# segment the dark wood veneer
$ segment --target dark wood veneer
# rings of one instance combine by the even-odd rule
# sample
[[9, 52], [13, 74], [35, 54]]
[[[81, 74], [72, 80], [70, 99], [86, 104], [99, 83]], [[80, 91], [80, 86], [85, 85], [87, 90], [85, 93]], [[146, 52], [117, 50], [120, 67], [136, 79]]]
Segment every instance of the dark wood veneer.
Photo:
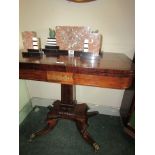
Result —
[[[109, 53], [104, 53], [102, 57], [98, 60], [95, 62], [91, 63], [91, 61], [85, 60], [85, 61], [80, 59], [80, 57], [71, 58], [67, 56], [52, 57], [48, 57], [44, 56], [41, 58], [32, 57], [28, 58], [20, 57], [20, 61], [19, 66], [20, 70], [20, 77], [23, 79], [31, 79], [52, 82], [57, 82], [67, 84], [75, 84], [88, 85], [101, 87], [121, 89], [127, 88], [131, 85], [132, 81], [132, 77], [134, 76], [134, 67], [132, 62], [128, 57], [123, 54]], [[62, 76], [62, 80], [58, 80], [58, 78], [57, 77], [47, 78], [47, 76], [49, 77], [51, 72], [55, 71], [56, 76], [58, 71], [59, 72], [63, 74], [72, 74], [72, 76], [69, 81], [68, 79], [67, 82]], [[58, 62], [65, 62], [63, 63], [56, 63]]]
[[44, 55], [41, 57], [23, 57], [20, 53], [19, 72], [19, 79], [37, 80], [42, 81], [61, 83], [61, 101], [58, 100], [54, 102], [53, 107], [49, 107], [50, 110], [47, 116], [47, 125], [42, 129], [36, 132], [31, 135], [30, 140], [31, 140], [35, 137], [46, 134], [52, 130], [55, 126], [60, 118], [69, 119], [75, 121], [78, 129], [84, 139], [97, 151], [99, 150], [99, 146], [91, 137], [87, 130], [88, 122], [88, 117], [90, 117], [97, 114], [99, 112], [87, 112], [88, 107], [85, 103], [81, 104], [77, 104], [75, 93], [75, 85], [87, 85], [108, 88], [124, 89], [129, 87], [131, 85], [134, 74], [134, 66], [132, 62], [128, 57], [123, 54], [109, 53], [104, 53], [103, 56], [96, 60], [87, 60], [81, 59], [78, 55], [74, 57], [63, 56], [54, 54], [55, 55], [50, 57], [48, 52], [48, 56]]
[[20, 69], [19, 74], [19, 78], [22, 79], [36, 80], [41, 81], [47, 81], [47, 72], [45, 71], [30, 69], [25, 70], [27, 69]]

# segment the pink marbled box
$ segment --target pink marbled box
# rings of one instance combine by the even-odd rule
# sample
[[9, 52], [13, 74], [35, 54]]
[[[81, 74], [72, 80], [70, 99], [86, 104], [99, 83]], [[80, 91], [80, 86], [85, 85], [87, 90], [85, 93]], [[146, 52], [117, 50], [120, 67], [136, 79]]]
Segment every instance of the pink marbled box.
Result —
[[92, 33], [90, 27], [78, 26], [56, 26], [56, 37], [57, 45], [58, 45], [60, 50], [67, 50], [71, 49], [77, 51], [83, 51], [84, 47], [84, 40], [87, 39], [88, 39], [89, 42], [88, 49], [89, 52], [94, 52], [92, 53], [98, 54], [101, 48], [101, 35], [98, 33]]
[[33, 45], [32, 38], [37, 36], [36, 33], [37, 32], [29, 31], [25, 31], [21, 33], [23, 34], [22, 35], [24, 50], [31, 49], [33, 49]]

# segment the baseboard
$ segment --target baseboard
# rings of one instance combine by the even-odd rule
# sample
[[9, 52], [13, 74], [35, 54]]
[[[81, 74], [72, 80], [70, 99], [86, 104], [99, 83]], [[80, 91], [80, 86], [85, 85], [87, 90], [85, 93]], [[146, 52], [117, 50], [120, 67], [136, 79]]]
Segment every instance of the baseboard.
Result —
[[[89, 111], [97, 111], [101, 114], [116, 116], [120, 116], [119, 109], [120, 108], [115, 107], [100, 105], [93, 104], [91, 103], [87, 103], [87, 105], [88, 105], [90, 109]], [[55, 100], [53, 99], [48, 99], [42, 98], [35, 97], [31, 98], [32, 107], [37, 106], [42, 106], [46, 107], [50, 105], [52, 105]]]
[[19, 115], [19, 123], [20, 125], [23, 121], [32, 110], [32, 106], [31, 102], [29, 102], [20, 110]]

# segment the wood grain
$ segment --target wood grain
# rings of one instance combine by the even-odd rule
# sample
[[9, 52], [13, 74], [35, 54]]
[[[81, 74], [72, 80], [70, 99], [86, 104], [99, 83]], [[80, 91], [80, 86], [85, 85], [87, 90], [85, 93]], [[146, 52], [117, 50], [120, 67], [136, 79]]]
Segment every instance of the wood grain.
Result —
[[21, 79], [36, 80], [42, 81], [53, 82], [64, 84], [79, 85], [85, 85], [101, 87], [109, 88], [124, 89], [130, 87], [134, 74], [134, 65], [130, 59], [126, 56], [124, 54], [110, 53], [104, 53], [102, 58], [96, 62], [92, 64], [90, 61], [82, 60], [81, 61], [80, 57], [75, 57], [71, 58], [67, 56], [52, 57], [48, 57], [44, 56], [40, 58], [35, 57], [25, 58], [21, 56], [20, 55], [19, 70], [19, 74], [20, 72], [19, 78]]
[[[103, 57], [102, 57], [96, 62], [91, 62], [87, 60], [83, 60], [78, 57], [70, 57], [66, 56], [50, 57], [42, 56], [44, 57], [33, 57], [25, 58], [20, 55], [19, 70], [19, 78], [22, 79], [35, 80], [52, 82], [61, 83], [61, 101], [58, 100], [53, 103], [53, 107], [50, 110], [47, 116], [47, 125], [42, 129], [36, 132], [31, 135], [30, 140], [38, 136], [43, 135], [49, 133], [50, 130], [54, 128], [57, 123], [58, 119], [62, 118], [63, 119], [69, 119], [75, 121], [78, 129], [81, 135], [85, 141], [93, 147], [95, 151], [98, 151], [100, 147], [93, 138], [92, 138], [87, 130], [89, 113], [87, 113], [88, 107], [85, 103], [81, 104], [77, 104], [76, 98], [75, 85], [87, 85], [108, 88], [124, 89], [130, 87], [134, 74], [134, 66], [132, 62], [128, 57], [123, 54], [109, 53], [104, 53]], [[91, 115], [97, 114], [95, 111]]]
[[48, 71], [47, 74], [47, 81], [51, 82], [49, 81], [63, 84], [73, 84], [74, 83], [73, 80], [73, 73], [63, 72], [52, 71]]
[[109, 88], [122, 89], [128, 88], [131, 84], [132, 80], [132, 78], [126, 77], [121, 77], [107, 76], [103, 76], [91, 75], [79, 74], [75, 74], [74, 79], [74, 83], [80, 85], [96, 86], [97, 87]]
[[19, 74], [19, 78], [22, 79], [34, 80], [41, 81], [47, 81], [47, 72], [45, 71], [38, 70], [26, 69], [28, 70], [24, 69], [20, 69]]

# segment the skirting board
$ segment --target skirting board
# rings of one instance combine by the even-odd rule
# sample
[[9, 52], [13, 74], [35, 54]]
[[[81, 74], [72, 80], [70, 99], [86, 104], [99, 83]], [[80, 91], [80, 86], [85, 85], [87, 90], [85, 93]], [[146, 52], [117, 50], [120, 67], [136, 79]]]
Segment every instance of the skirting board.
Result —
[[[91, 103], [87, 103], [87, 105], [88, 105], [90, 109], [89, 111], [97, 111], [101, 114], [116, 116], [120, 116], [119, 109], [120, 108], [107, 106], [93, 104]], [[35, 97], [31, 98], [32, 107], [38, 106], [42, 106], [47, 107], [50, 105], [52, 105], [55, 100], [53, 99], [48, 99], [42, 98]]]
[[26, 117], [32, 110], [33, 109], [32, 106], [31, 102], [29, 102], [20, 110], [19, 115], [19, 124], [21, 124]]

